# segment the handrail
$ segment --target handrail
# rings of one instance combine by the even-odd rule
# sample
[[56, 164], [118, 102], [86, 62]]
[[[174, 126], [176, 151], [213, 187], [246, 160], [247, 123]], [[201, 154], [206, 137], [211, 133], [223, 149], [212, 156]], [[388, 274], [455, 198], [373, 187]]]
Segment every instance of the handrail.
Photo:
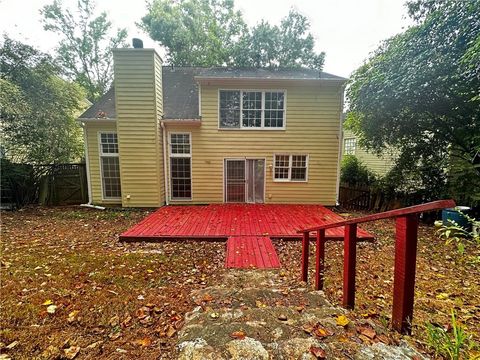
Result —
[[310, 238], [310, 232], [316, 231], [315, 289], [322, 290], [324, 281], [326, 229], [344, 226], [343, 294], [343, 306], [354, 309], [355, 297], [355, 281], [357, 230], [357, 224], [372, 221], [396, 217], [395, 252], [394, 281], [392, 317], [392, 325], [395, 330], [404, 333], [410, 333], [413, 314], [416, 260], [418, 233], [418, 214], [422, 212], [437, 210], [456, 206], [454, 200], [440, 200], [427, 203], [346, 220], [338, 221], [334, 223], [321, 225], [297, 231], [303, 234], [302, 240], [301, 279], [306, 282], [308, 281], [309, 248]]
[[384, 219], [418, 213], [442, 209], [455, 207], [456, 205], [454, 200], [448, 199], [450, 200], [440, 200], [418, 205], [383, 212], [355, 218], [340, 221], [333, 223], [325, 224], [309, 228], [298, 230], [297, 233], [301, 233], [321, 230], [322, 229], [328, 229], [342, 226], [367, 222]]

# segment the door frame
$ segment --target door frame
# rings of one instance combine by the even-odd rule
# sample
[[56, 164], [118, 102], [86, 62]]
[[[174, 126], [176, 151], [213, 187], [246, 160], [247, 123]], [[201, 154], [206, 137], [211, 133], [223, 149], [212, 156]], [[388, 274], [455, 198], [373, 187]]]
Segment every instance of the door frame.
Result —
[[246, 157], [224, 157], [223, 160], [223, 168], [222, 166], [223, 179], [222, 194], [224, 203], [227, 203], [226, 199], [227, 194], [226, 183], [226, 160], [243, 160], [245, 163], [245, 197], [243, 203], [247, 203], [247, 181], [246, 177], [247, 173], [247, 160], [264, 160], [264, 180], [263, 199], [263, 203], [266, 203], [266, 183], [267, 157], [261, 157], [250, 156]]

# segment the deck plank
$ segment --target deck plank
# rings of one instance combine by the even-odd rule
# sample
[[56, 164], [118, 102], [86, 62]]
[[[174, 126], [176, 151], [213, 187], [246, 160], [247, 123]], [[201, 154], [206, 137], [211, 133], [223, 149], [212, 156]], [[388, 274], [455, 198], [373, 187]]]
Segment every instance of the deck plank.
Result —
[[269, 237], [263, 236], [236, 236], [228, 238], [226, 256], [227, 254], [226, 264], [227, 268], [256, 268], [263, 269], [280, 267], [280, 262], [271, 241]]

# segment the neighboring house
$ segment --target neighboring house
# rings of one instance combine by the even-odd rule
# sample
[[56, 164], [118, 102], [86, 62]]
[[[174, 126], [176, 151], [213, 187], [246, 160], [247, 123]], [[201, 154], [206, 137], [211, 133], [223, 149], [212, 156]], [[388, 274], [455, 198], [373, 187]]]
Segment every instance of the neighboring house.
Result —
[[305, 69], [246, 69], [179, 67], [162, 66], [162, 60], [153, 49], [114, 49], [114, 87], [79, 118], [84, 128], [88, 170], [90, 201], [96, 204], [117, 204], [126, 207], [156, 207], [166, 204], [192, 204], [229, 202], [270, 203], [315, 203], [334, 206], [337, 202], [341, 145], [341, 119], [345, 79], [331, 74]]
[[353, 155], [357, 157], [363, 164], [378, 175], [382, 176], [386, 174], [392, 167], [394, 163], [394, 156], [386, 152], [380, 156], [369, 152], [365, 149], [359, 146], [357, 139], [354, 133], [349, 130], [343, 129], [343, 156], [348, 155]]

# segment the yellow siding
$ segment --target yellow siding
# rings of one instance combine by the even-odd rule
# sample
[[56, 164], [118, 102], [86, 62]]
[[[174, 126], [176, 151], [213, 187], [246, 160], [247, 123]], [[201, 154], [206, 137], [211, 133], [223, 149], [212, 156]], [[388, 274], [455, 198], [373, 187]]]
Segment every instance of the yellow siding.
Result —
[[114, 53], [114, 67], [117, 122], [117, 129], [119, 145], [122, 193], [122, 205], [126, 207], [154, 207], [162, 205], [164, 201], [163, 183], [162, 158], [160, 150], [162, 145], [158, 117], [162, 107], [161, 100], [161, 67], [158, 71], [161, 61], [153, 49], [116, 49]]
[[89, 122], [85, 124], [88, 153], [90, 180], [92, 196], [92, 200], [94, 204], [101, 204], [105, 205], [112, 204], [119, 204], [122, 202], [115, 200], [102, 200], [102, 187], [99, 152], [99, 132], [112, 132], [116, 131], [116, 125], [114, 119], [110, 123], [101, 122], [97, 123]]
[[[393, 155], [386, 153], [381, 156], [377, 156], [376, 154], [370, 153], [366, 150], [360, 147], [357, 141], [355, 156], [371, 170], [380, 175], [384, 175], [390, 170], [393, 165]], [[355, 134], [348, 130], [344, 130], [344, 134], [343, 135], [344, 139], [351, 138], [356, 138]]]
[[[202, 123], [200, 127], [176, 126], [168, 125], [167, 130], [171, 132], [192, 132], [192, 189], [193, 203], [204, 203], [223, 202], [223, 158], [233, 158], [246, 157], [266, 159], [266, 178], [265, 201], [269, 203], [320, 203], [326, 205], [334, 205], [336, 201], [338, 158], [340, 131], [341, 97], [342, 90], [340, 85], [328, 85], [317, 83], [300, 82], [294, 84], [290, 82], [264, 83], [258, 82], [226, 83], [219, 85], [202, 85], [201, 91], [202, 101]], [[286, 130], [218, 130], [218, 89], [286, 89]], [[274, 153], [293, 154], [309, 154], [308, 183], [293, 182], [273, 182], [273, 157]]]

